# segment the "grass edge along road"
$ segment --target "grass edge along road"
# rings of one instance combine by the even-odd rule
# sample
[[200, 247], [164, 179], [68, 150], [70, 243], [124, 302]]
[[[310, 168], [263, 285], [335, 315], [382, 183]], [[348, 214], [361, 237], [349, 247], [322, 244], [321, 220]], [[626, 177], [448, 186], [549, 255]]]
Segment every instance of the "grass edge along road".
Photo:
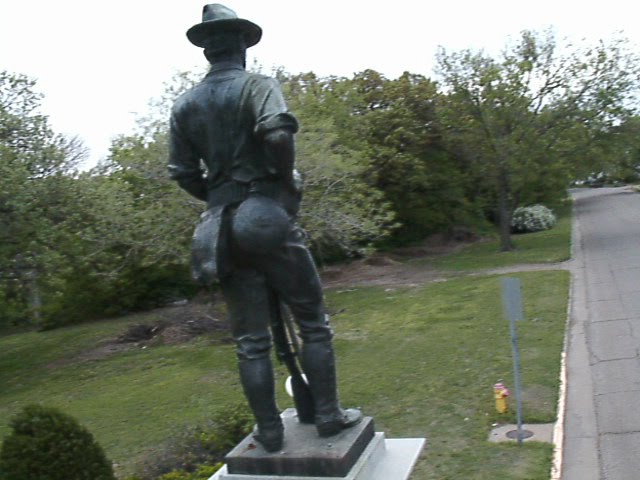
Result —
[[[513, 422], [513, 415], [499, 416], [493, 409], [492, 384], [500, 380], [513, 386], [508, 324], [502, 317], [498, 276], [462, 276], [417, 287], [345, 289], [326, 292], [330, 309], [338, 312], [333, 321], [343, 404], [358, 405], [375, 418], [377, 428], [391, 437], [428, 437], [428, 443], [411, 479], [548, 479], [553, 446], [537, 442], [518, 446], [489, 444], [486, 440], [492, 423]], [[45, 332], [10, 335], [0, 339], [0, 435], [6, 435], [8, 419], [24, 405], [35, 401], [57, 407], [75, 416], [95, 435], [122, 474], [132, 472], [134, 462], [174, 433], [242, 400], [232, 346], [207, 337], [179, 345], [155, 345], [91, 360], [79, 360], [80, 354], [123, 332], [132, 323], [153, 323], [155, 312]], [[526, 321], [520, 325], [525, 422], [551, 422], [555, 420], [561, 350], [564, 334], [569, 277], [566, 271], [518, 273], [523, 283]], [[282, 409], [292, 404], [279, 387], [279, 403]], [[517, 247], [531, 241], [526, 235], [515, 238]], [[277, 383], [282, 384], [286, 373], [279, 367]], [[541, 234], [563, 236], [562, 229]], [[511, 253], [498, 255], [502, 263]], [[540, 234], [530, 234], [535, 243]]]

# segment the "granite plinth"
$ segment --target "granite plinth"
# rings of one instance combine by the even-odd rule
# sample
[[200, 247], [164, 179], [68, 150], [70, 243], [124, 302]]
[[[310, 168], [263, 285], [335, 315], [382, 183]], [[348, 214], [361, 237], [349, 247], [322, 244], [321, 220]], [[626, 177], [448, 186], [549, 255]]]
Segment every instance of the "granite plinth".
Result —
[[226, 464], [208, 480], [404, 480], [408, 479], [418, 458], [426, 443], [425, 438], [389, 439], [385, 439], [384, 433], [378, 431], [349, 473], [343, 477], [282, 476], [276, 475], [252, 475], [232, 474], [228, 473]]
[[309, 477], [345, 477], [352, 469], [375, 435], [373, 419], [366, 416], [361, 423], [329, 438], [319, 438], [315, 426], [299, 423], [295, 415], [295, 409], [287, 409], [282, 415], [285, 428], [285, 442], [281, 452], [268, 453], [250, 434], [225, 457], [227, 473], [237, 475], [279, 476], [288, 477], [302, 476]]

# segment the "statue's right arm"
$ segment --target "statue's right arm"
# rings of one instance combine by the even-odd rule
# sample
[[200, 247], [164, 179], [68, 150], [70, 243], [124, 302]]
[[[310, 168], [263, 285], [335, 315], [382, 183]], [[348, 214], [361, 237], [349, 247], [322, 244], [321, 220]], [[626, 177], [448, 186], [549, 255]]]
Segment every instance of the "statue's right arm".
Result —
[[172, 114], [170, 125], [169, 152], [169, 163], [168, 168], [170, 176], [173, 180], [176, 180], [180, 187], [196, 198], [205, 201], [207, 200], [207, 185], [203, 169], [201, 168], [200, 159], [184, 134], [174, 114]]
[[294, 176], [295, 154], [295, 147], [294, 136], [298, 129], [298, 123], [294, 115], [289, 112], [279, 84], [275, 79], [261, 76], [254, 76], [252, 85], [254, 116], [257, 122], [253, 132], [262, 142], [267, 156], [268, 170], [284, 180], [285, 185], [289, 186], [296, 190]]
[[294, 185], [293, 175], [295, 158], [294, 135], [289, 128], [278, 128], [267, 132], [264, 136], [264, 144], [266, 152], [279, 177], [283, 179], [286, 185]]

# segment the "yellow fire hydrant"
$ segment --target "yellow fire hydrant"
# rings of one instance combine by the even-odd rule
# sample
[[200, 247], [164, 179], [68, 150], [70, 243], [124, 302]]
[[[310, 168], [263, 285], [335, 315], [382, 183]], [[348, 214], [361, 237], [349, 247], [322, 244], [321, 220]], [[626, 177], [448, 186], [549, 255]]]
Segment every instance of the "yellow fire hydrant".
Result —
[[494, 388], [495, 407], [498, 413], [502, 414], [506, 413], [508, 409], [507, 398], [510, 394], [509, 390], [501, 383], [496, 383], [493, 388]]

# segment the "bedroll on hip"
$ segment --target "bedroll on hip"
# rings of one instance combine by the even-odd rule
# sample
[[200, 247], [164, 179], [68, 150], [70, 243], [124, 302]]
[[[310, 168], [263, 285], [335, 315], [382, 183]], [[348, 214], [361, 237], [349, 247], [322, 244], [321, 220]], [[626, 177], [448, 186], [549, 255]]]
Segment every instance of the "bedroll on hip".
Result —
[[290, 223], [289, 216], [279, 203], [268, 197], [259, 194], [250, 196], [242, 202], [233, 215], [231, 232], [234, 240], [243, 251], [253, 254], [267, 254], [277, 249], [285, 243], [289, 231]]

